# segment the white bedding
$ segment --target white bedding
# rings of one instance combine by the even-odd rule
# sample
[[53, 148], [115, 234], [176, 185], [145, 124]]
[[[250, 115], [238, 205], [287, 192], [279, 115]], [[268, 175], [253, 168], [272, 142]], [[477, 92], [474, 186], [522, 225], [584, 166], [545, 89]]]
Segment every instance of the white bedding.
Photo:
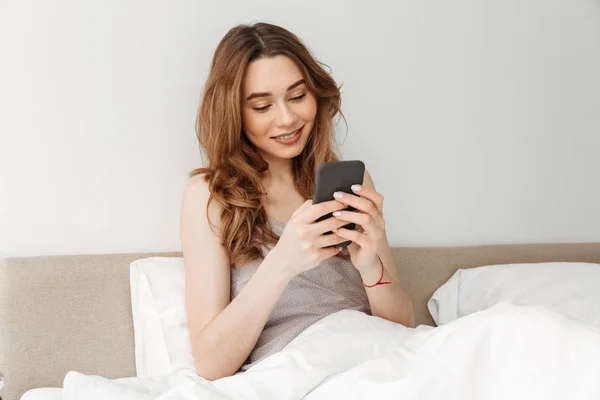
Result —
[[500, 264], [457, 270], [451, 278], [437, 289], [427, 304], [430, 313], [437, 325], [441, 325], [458, 318], [490, 307], [502, 301], [527, 306], [542, 306], [596, 327], [600, 329], [600, 268], [600, 264], [579, 262], [547, 262], [543, 263]]
[[437, 328], [423, 326], [412, 329], [354, 311], [343, 311], [330, 315], [307, 329], [280, 352], [268, 357], [246, 372], [211, 382], [201, 378], [188, 369], [156, 378], [125, 378], [113, 380], [71, 371], [64, 378], [63, 400], [231, 399], [445, 399], [600, 399], [600, 330], [541, 307], [518, 306], [503, 302], [490, 308], [461, 318]]

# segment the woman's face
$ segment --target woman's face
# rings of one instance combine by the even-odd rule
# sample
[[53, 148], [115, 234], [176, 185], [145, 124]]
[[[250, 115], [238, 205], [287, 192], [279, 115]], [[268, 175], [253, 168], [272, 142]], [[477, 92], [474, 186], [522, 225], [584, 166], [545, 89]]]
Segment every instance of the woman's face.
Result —
[[317, 110], [317, 102], [313, 93], [309, 92], [304, 82], [302, 72], [291, 59], [282, 55], [269, 58], [264, 58], [256, 60], [249, 64], [245, 73], [242, 91], [242, 122], [244, 130], [248, 139], [264, 156], [290, 159], [299, 155], [303, 150], [312, 131]]

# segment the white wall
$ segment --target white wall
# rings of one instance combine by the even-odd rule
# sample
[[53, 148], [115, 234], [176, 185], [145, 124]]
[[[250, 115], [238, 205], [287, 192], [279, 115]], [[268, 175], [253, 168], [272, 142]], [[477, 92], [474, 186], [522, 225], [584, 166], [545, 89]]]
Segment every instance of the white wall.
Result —
[[300, 35], [343, 85], [343, 105], [350, 128], [342, 148], [346, 158], [363, 158], [386, 199], [385, 213], [392, 245], [462, 245], [496, 243], [600, 241], [600, 185], [600, 3], [596, 0], [424, 1], [362, 2], [306, 0], [302, 2], [252, 1], [63, 0], [59, 1], [0, 0], [0, 252], [1, 256], [179, 250], [179, 211], [181, 195], [189, 171], [201, 161], [193, 128], [198, 99], [215, 45], [232, 25], [262, 20], [281, 24]]

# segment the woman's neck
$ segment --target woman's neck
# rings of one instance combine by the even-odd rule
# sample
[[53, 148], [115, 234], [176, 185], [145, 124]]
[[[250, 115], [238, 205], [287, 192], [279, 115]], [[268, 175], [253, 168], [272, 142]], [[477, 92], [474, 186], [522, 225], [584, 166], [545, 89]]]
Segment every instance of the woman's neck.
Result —
[[267, 181], [277, 182], [284, 183], [291, 183], [293, 186], [294, 176], [292, 165], [292, 159], [286, 159], [263, 155], [263, 157], [268, 164], [269, 164], [269, 168], [266, 175]]
[[269, 168], [266, 172], [264, 178], [264, 183], [266, 191], [266, 196], [263, 200], [267, 215], [278, 221], [287, 221], [296, 209], [301, 206], [304, 201], [303, 197], [297, 192], [294, 182], [294, 176], [291, 159], [286, 159], [262, 156], [269, 163]]

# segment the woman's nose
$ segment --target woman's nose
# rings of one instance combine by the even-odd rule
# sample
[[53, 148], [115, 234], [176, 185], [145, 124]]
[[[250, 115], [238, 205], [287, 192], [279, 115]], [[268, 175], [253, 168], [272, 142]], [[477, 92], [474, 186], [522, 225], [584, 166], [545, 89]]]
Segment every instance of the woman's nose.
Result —
[[290, 126], [294, 124], [296, 118], [294, 114], [290, 109], [287, 104], [285, 104], [280, 107], [279, 106], [279, 111], [277, 117], [277, 125], [281, 127], [283, 127]]

